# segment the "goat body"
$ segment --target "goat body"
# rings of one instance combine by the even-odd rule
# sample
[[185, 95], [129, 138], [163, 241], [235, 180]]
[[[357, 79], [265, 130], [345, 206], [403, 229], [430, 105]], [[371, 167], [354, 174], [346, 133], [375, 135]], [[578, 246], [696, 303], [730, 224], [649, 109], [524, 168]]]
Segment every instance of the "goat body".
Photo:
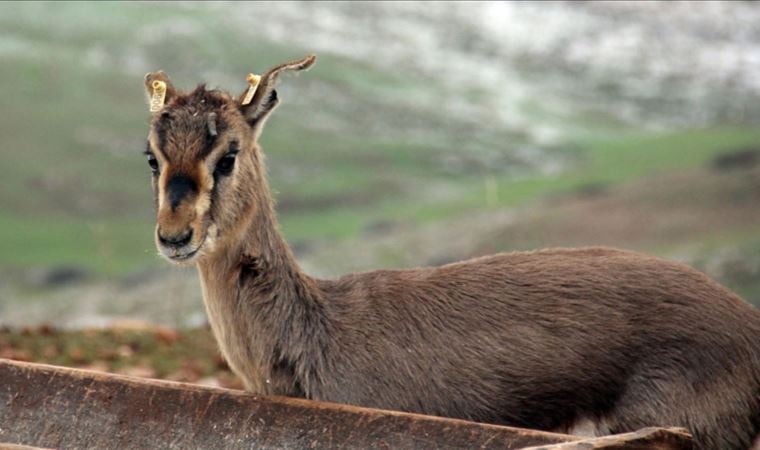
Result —
[[209, 320], [225, 358], [251, 391], [323, 400], [549, 430], [574, 431], [584, 428], [595, 434], [626, 432], [649, 426], [682, 426], [694, 433], [700, 449], [747, 450], [760, 429], [760, 315], [752, 307], [699, 272], [680, 264], [625, 251], [601, 248], [567, 249], [501, 254], [433, 268], [378, 271], [347, 275], [335, 281], [313, 279], [302, 272], [279, 232], [263, 156], [257, 142], [267, 118], [280, 101], [274, 87], [281, 72], [307, 70], [316, 59], [312, 56], [276, 66], [263, 74], [252, 97], [249, 88], [237, 99], [226, 92], [199, 87], [188, 94], [177, 91], [163, 71], [147, 74], [144, 84], [154, 112], [146, 149], [157, 210], [156, 245], [163, 256], [180, 264], [198, 264]]
[[683, 265], [616, 249], [586, 248], [500, 254], [434, 268], [377, 271], [348, 275], [334, 281], [311, 279], [300, 273], [265, 266], [260, 260], [241, 265], [237, 277], [209, 277], [209, 266], [200, 265], [206, 303], [214, 331], [230, 364], [253, 391], [549, 430], [569, 432], [582, 422], [591, 423], [595, 434], [617, 433], [657, 425], [683, 426], [695, 434], [703, 448], [747, 449], [759, 427], [760, 359], [756, 339], [760, 334], [758, 311], [702, 274]]

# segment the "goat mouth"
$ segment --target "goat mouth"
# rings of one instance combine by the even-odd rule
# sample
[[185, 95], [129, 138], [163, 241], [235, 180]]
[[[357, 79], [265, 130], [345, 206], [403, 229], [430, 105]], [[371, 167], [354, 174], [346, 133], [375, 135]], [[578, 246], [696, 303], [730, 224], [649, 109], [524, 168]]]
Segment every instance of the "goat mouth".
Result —
[[180, 253], [179, 251], [168, 251], [164, 248], [161, 249], [161, 254], [166, 258], [172, 262], [183, 265], [192, 262], [201, 251], [206, 243], [206, 238], [204, 237], [200, 244], [199, 244], [193, 249], [189, 251]]
[[190, 259], [197, 254], [200, 249], [201, 245], [199, 247], [186, 254], [176, 255], [169, 256], [169, 258], [175, 261], [186, 261]]

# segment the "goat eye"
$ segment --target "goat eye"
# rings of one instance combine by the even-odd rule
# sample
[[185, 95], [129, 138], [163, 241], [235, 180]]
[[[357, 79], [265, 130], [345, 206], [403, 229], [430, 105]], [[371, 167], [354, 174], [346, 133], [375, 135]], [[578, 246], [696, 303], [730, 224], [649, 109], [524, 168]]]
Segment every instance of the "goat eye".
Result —
[[231, 151], [221, 158], [217, 163], [215, 169], [215, 174], [224, 176], [229, 175], [232, 171], [234, 167], [237, 152]]
[[154, 155], [148, 153], [147, 157], [149, 166], [150, 166], [152, 174], [157, 176], [159, 172], [158, 163]]

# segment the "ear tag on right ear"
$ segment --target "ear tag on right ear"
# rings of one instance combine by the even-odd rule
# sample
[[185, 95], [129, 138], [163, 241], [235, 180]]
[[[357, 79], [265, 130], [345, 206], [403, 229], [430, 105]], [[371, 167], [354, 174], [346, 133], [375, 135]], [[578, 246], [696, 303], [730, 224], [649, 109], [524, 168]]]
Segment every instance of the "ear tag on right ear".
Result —
[[246, 93], [242, 102], [242, 105], [247, 105], [251, 102], [256, 91], [258, 87], [261, 77], [252, 73], [248, 73], [247, 80], [249, 84], [249, 87]]
[[159, 80], [155, 80], [152, 84], [153, 92], [150, 101], [150, 112], [158, 112], [163, 108], [165, 100], [166, 92], [166, 82]]

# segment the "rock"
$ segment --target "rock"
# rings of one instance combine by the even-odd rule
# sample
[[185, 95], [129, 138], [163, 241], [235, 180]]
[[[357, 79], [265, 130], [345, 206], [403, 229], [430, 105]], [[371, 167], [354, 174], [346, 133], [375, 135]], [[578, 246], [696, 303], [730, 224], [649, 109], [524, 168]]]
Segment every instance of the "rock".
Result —
[[130, 367], [125, 367], [118, 370], [117, 373], [125, 375], [143, 378], [154, 378], [156, 375], [155, 371], [151, 368], [146, 366], [132, 366]]
[[722, 154], [713, 158], [710, 164], [713, 169], [725, 171], [751, 168], [760, 163], [760, 148], [750, 147], [752, 148], [745, 148]]
[[82, 282], [89, 278], [89, 274], [85, 269], [75, 266], [57, 266], [53, 267], [43, 267], [29, 270], [25, 275], [24, 279], [25, 283], [31, 287], [40, 288], [56, 288]]

